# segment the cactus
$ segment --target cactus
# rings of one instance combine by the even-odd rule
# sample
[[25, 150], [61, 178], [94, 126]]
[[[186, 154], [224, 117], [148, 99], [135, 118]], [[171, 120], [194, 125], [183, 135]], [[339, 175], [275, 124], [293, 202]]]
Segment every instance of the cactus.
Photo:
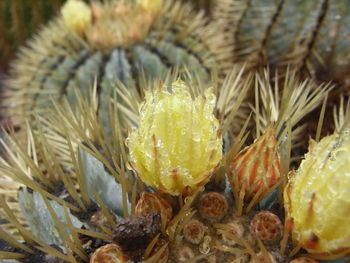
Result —
[[222, 27], [217, 23], [209, 23], [202, 13], [195, 13], [189, 5], [171, 1], [138, 1], [134, 2], [112, 1], [101, 3], [95, 2], [89, 5], [77, 0], [70, 0], [61, 10], [62, 14], [54, 19], [38, 33], [36, 37], [27, 43], [28, 47], [23, 48], [13, 66], [9, 81], [8, 104], [14, 106], [9, 109], [11, 117], [23, 124], [23, 117], [28, 117], [29, 112], [42, 110], [50, 103], [51, 99], [61, 100], [63, 94], [72, 100], [78, 87], [87, 91], [94, 83], [97, 87], [97, 91], [100, 95], [101, 112], [108, 113], [107, 105], [113, 85], [120, 81], [126, 85], [142, 82], [143, 76], [150, 78], [161, 77], [168, 68], [181, 67], [185, 66], [188, 71], [197, 71], [202, 79], [207, 79], [213, 70], [224, 72], [231, 65], [224, 62], [230, 49], [229, 44], [224, 42]]
[[[1, 196], [0, 210], [7, 221], [16, 227], [18, 233], [12, 234], [7, 227], [0, 230], [0, 258], [7, 261], [32, 262], [40, 258], [42, 262], [77, 262], [129, 262], [133, 261], [154, 262], [193, 262], [203, 260], [210, 262], [289, 262], [300, 256], [319, 257], [319, 251], [299, 252], [300, 246], [307, 249], [302, 241], [295, 238], [296, 244], [289, 237], [289, 218], [296, 217], [291, 212], [285, 219], [282, 208], [284, 204], [275, 200], [265, 208], [262, 201], [275, 189], [281, 190], [286, 184], [291, 157], [298, 158], [291, 153], [292, 134], [302, 117], [323, 101], [329, 89], [321, 85], [315, 92], [311, 84], [302, 87], [304, 93], [300, 93], [300, 86], [286, 82], [284, 88], [290, 96], [279, 96], [266, 86], [265, 76], [256, 76], [256, 103], [253, 107], [256, 120], [254, 130], [255, 143], [247, 141], [247, 124], [240, 131], [233, 139], [229, 136], [226, 142], [228, 148], [217, 161], [216, 154], [222, 150], [222, 145], [212, 138], [219, 126], [223, 135], [230, 133], [231, 127], [240, 125], [236, 120], [252, 82], [251, 77], [243, 76], [242, 71], [235, 68], [224, 81], [211, 87], [194, 76], [179, 81], [179, 76], [168, 75], [164, 82], [156, 81], [141, 85], [144, 96], [135, 96], [138, 86], [127, 88], [121, 84], [117, 86], [116, 95], [124, 95], [122, 100], [109, 102], [111, 134], [107, 134], [99, 113], [96, 87], [89, 96], [76, 92], [78, 105], [71, 105], [68, 99], [64, 99], [61, 105], [54, 103], [54, 114], [36, 115], [35, 123], [27, 128], [27, 145], [22, 145], [15, 136], [9, 136], [1, 145], [7, 149], [7, 159], [0, 159], [1, 173], [22, 185], [19, 195], [20, 212], [12, 210]], [[279, 153], [281, 173], [277, 183], [268, 190], [258, 191], [254, 182], [246, 185], [246, 191], [253, 194], [249, 199], [244, 199], [244, 191], [228, 180], [232, 162], [244, 146], [264, 142], [266, 132], [276, 131], [273, 145]], [[193, 122], [197, 120], [196, 125], [183, 119], [189, 115], [188, 109], [192, 109]], [[195, 162], [191, 161], [197, 147], [205, 150], [199, 152]], [[265, 91], [278, 101], [266, 100], [263, 95]], [[137, 152], [137, 158], [131, 154], [137, 146], [146, 150]], [[340, 114], [336, 122], [340, 125], [347, 119]], [[165, 150], [170, 144], [173, 151], [171, 157]], [[206, 148], [214, 154], [208, 160]], [[247, 170], [243, 177], [252, 176], [252, 171]], [[295, 182], [291, 181], [292, 189], [299, 189]], [[28, 229], [19, 220], [22, 215]], [[205, 132], [198, 138], [198, 132], [201, 128]], [[216, 180], [222, 180], [222, 184], [211, 184]], [[171, 121], [173, 130], [166, 129]], [[154, 137], [156, 144], [147, 143]], [[124, 129], [127, 124], [132, 126], [131, 130]], [[144, 134], [134, 141], [137, 133]], [[191, 149], [183, 144], [193, 143]], [[290, 105], [296, 109], [285, 111]], [[338, 258], [344, 255], [333, 253]], [[259, 150], [251, 154], [260, 155]], [[274, 104], [273, 114], [269, 112]], [[291, 208], [295, 202], [292, 197]], [[175, 167], [178, 172], [173, 176]], [[148, 179], [154, 175], [154, 181]], [[264, 152], [264, 145], [259, 147]]]
[[320, 81], [333, 81], [346, 87], [346, 81], [348, 77], [349, 55], [349, 29], [347, 25], [350, 19], [349, 6], [347, 0], [333, 1], [328, 0], [306, 1], [292, 0], [288, 1], [232, 0], [218, 0], [215, 5], [213, 12], [214, 18], [226, 21], [228, 29], [231, 33], [231, 38], [234, 42], [234, 51], [231, 57], [233, 62], [249, 64], [251, 68], [258, 68], [266, 64], [271, 68], [279, 68], [294, 67], [302, 77], [311, 76]]
[[[0, 59], [1, 63], [0, 68], [7, 68], [9, 60], [11, 60], [17, 51], [18, 47], [23, 45], [29, 37], [30, 38], [37, 31], [39, 27], [45, 23], [55, 15], [58, 14], [60, 8], [66, 0], [37, 0], [33, 1], [21, 0], [3, 0], [0, 4], [0, 32], [2, 36], [0, 40]], [[194, 0], [196, 1], [191, 1], [196, 8], [202, 8], [209, 11], [210, 7], [210, 1]], [[90, 2], [89, 0], [84, 2]], [[190, 2], [186, 0], [185, 2]]]

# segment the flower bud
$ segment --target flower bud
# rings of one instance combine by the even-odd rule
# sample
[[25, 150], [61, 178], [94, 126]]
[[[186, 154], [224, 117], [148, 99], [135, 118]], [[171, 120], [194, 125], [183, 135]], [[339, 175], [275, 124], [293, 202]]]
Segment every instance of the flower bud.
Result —
[[280, 170], [281, 164], [278, 149], [277, 141], [275, 135], [275, 130], [273, 126], [269, 126], [263, 135], [254, 141], [254, 143], [243, 149], [231, 162], [229, 174], [230, 182], [234, 191], [238, 191], [243, 187], [245, 190], [245, 199], [251, 199], [258, 191], [262, 194], [267, 193], [278, 181], [280, 177]]
[[213, 114], [216, 98], [209, 88], [204, 95], [193, 99], [187, 86], [182, 81], [177, 81], [172, 84], [172, 92], [167, 91], [166, 86], [147, 93], [145, 102], [141, 105], [139, 127], [132, 131], [127, 141], [130, 152], [130, 166], [135, 170], [142, 181], [160, 191], [174, 195], [185, 194], [190, 188], [195, 188], [206, 183], [214, 170], [221, 160], [222, 156], [222, 139], [219, 129], [219, 123]]
[[308, 152], [301, 163], [299, 168], [290, 179], [289, 183], [285, 189], [284, 196], [285, 204], [289, 226], [293, 234], [294, 239], [315, 258], [322, 259], [336, 259], [349, 255], [350, 251], [350, 159], [350, 139], [349, 130], [346, 129], [341, 135], [336, 134], [325, 137], [318, 143], [311, 141]]
[[149, 13], [154, 15], [158, 14], [161, 9], [163, 4], [163, 0], [138, 0], [138, 4], [145, 10], [149, 12]]
[[185, 239], [193, 244], [199, 244], [202, 240], [204, 236], [205, 232], [205, 226], [199, 221], [195, 219], [191, 219], [184, 227], [183, 232]]
[[62, 8], [61, 11], [62, 17], [65, 25], [80, 35], [83, 34], [86, 29], [92, 22], [92, 12], [90, 8], [87, 4], [80, 0], [68, 0]]
[[261, 211], [255, 215], [250, 224], [251, 232], [262, 241], [265, 242], [272, 242], [277, 240], [281, 237], [282, 233], [282, 225], [281, 221], [278, 216], [268, 211]]
[[224, 195], [217, 192], [209, 192], [202, 195], [199, 201], [199, 211], [202, 217], [208, 219], [219, 220], [223, 218], [226, 214], [228, 210], [228, 203], [226, 198]]

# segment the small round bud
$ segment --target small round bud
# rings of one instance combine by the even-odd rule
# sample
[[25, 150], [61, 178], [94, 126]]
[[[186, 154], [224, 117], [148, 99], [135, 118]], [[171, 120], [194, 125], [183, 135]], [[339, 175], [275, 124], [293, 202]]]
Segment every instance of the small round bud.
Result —
[[190, 247], [186, 246], [184, 246], [178, 249], [178, 251], [177, 256], [178, 254], [178, 260], [182, 262], [183, 261], [189, 260], [190, 259], [194, 257], [195, 256], [193, 251]]
[[122, 253], [120, 248], [118, 245], [114, 244], [107, 244], [97, 249], [93, 254], [90, 260], [90, 263], [125, 263], [130, 262], [126, 256]]
[[195, 219], [191, 219], [185, 226], [184, 225], [183, 232], [185, 239], [193, 244], [199, 244], [202, 240], [204, 236], [205, 232], [205, 226], [199, 221]]
[[250, 224], [251, 232], [258, 238], [262, 241], [265, 242], [271, 242], [276, 240], [281, 237], [282, 231], [282, 225], [281, 221], [278, 216], [268, 211], [262, 211], [257, 214], [254, 217]]
[[217, 192], [209, 192], [202, 195], [199, 202], [199, 211], [202, 217], [208, 219], [220, 220], [221, 219], [226, 215], [228, 208], [228, 203], [226, 198], [224, 195]]

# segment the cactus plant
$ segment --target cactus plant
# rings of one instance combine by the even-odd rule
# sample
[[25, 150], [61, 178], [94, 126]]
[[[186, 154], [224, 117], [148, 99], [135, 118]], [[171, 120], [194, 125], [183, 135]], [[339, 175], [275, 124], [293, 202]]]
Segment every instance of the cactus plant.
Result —
[[120, 81], [126, 85], [142, 82], [143, 76], [150, 78], [161, 77], [166, 70], [176, 67], [198, 72], [201, 78], [209, 80], [209, 76], [213, 70], [218, 71], [223, 74], [231, 64], [225, 62], [230, 51], [230, 44], [224, 41], [224, 32], [218, 23], [208, 23], [203, 14], [194, 12], [190, 5], [172, 1], [109, 1], [104, 3], [94, 2], [89, 5], [79, 0], [70, 0], [62, 7], [61, 15], [54, 19], [38, 33], [36, 37], [27, 43], [28, 47], [22, 49], [17, 59], [13, 64], [13, 68], [8, 82], [9, 112], [14, 121], [23, 123], [23, 117], [27, 117], [29, 112], [42, 110], [50, 103], [51, 99], [60, 100], [64, 94], [73, 100], [77, 87], [86, 89], [83, 93], [96, 82], [98, 92], [101, 100], [100, 107], [102, 112], [108, 113], [107, 105], [113, 85]]
[[227, 21], [227, 28], [231, 33], [231, 37], [234, 42], [234, 51], [231, 57], [234, 62], [241, 63], [248, 63], [252, 69], [265, 65], [280, 68], [295, 67], [302, 77], [311, 76], [320, 81], [333, 81], [343, 86], [346, 93], [349, 62], [349, 30], [347, 26], [350, 18], [349, 7], [347, 0], [333, 1], [328, 0], [306, 1], [292, 0], [288, 1], [230, 0], [217, 0], [214, 5], [213, 18]]
[[[2, 196], [0, 207], [4, 217], [15, 226], [22, 241], [6, 228], [0, 230], [0, 257], [4, 259], [31, 262], [40, 258], [42, 262], [50, 262], [56, 257], [56, 262], [101, 262], [105, 261], [122, 262], [138, 261], [149, 262], [173, 262], [205, 260], [212, 262], [289, 262], [300, 255], [298, 248], [288, 237], [289, 227], [281, 227], [284, 220], [283, 210], [274, 207], [268, 212], [258, 203], [268, 195], [269, 191], [259, 191], [249, 199], [244, 199], [244, 194], [239, 187], [230, 184], [226, 176], [231, 168], [232, 161], [244, 146], [256, 143], [247, 141], [247, 125], [235, 137], [226, 141], [228, 151], [222, 152], [223, 158], [218, 161], [215, 154], [222, 150], [222, 145], [211, 138], [219, 123], [223, 136], [230, 132], [231, 126], [240, 125], [235, 121], [251, 83], [251, 77], [244, 77], [241, 70], [235, 69], [224, 82], [210, 87], [195, 77], [179, 81], [177, 76], [170, 76], [163, 82], [155, 82], [142, 87], [145, 98], [134, 96], [137, 87], [117, 86], [116, 94], [124, 94], [122, 101], [111, 101], [109, 115], [111, 133], [107, 134], [99, 114], [96, 89], [88, 96], [77, 93], [78, 106], [70, 105], [66, 98], [61, 105], [54, 103], [54, 114], [37, 115], [34, 127], [28, 126], [28, 142], [24, 147], [13, 135], [1, 143], [8, 152], [7, 159], [1, 159], [1, 173], [20, 183], [22, 187], [19, 191], [20, 212], [11, 210]], [[299, 121], [294, 121], [306, 114], [323, 101], [328, 91], [327, 87], [321, 86], [314, 92], [310, 85], [301, 86], [304, 93], [300, 94], [300, 86], [287, 84], [290, 96], [276, 97], [269, 87], [265, 87], [264, 76], [256, 76], [256, 93], [269, 91], [284, 110], [292, 104], [297, 110], [286, 112], [277, 106], [270, 116], [269, 110], [277, 102], [270, 99], [266, 106], [262, 105], [264, 97], [258, 94], [254, 113], [256, 120], [255, 135], [256, 141], [265, 136], [264, 129], [270, 131], [271, 124], [278, 132], [274, 140], [281, 160], [281, 176], [274, 189], [284, 187], [290, 163], [292, 134]], [[145, 153], [137, 152], [137, 159], [131, 153], [136, 146], [133, 136], [139, 133], [144, 135], [136, 140]], [[189, 116], [190, 108], [193, 119], [200, 118], [195, 126], [184, 118]], [[200, 157], [191, 162], [195, 147], [203, 149], [197, 153]], [[202, 127], [205, 132], [208, 127], [211, 132], [206, 132], [198, 138], [197, 130]], [[29, 230], [18, 221], [21, 214], [26, 221]], [[205, 177], [197, 176], [197, 170], [204, 168]], [[206, 148], [213, 152], [213, 157], [208, 160]], [[182, 144], [182, 137], [185, 143], [194, 143], [193, 147], [189, 148]], [[254, 182], [245, 189], [254, 192], [255, 186]], [[223, 184], [210, 184], [219, 177]], [[168, 130], [167, 115], [174, 131]], [[172, 149], [174, 156], [167, 155], [165, 149]], [[133, 125], [132, 131], [124, 128], [126, 124]], [[156, 136], [156, 144], [146, 144]], [[313, 250], [308, 256], [319, 256]], [[244, 177], [253, 175], [250, 169]], [[154, 182], [147, 179], [151, 176], [156, 177]], [[175, 167], [179, 173], [173, 176]], [[128, 136], [129, 141], [126, 146], [125, 141]], [[182, 106], [184, 101], [190, 105]], [[269, 240], [260, 240], [267, 236]]]

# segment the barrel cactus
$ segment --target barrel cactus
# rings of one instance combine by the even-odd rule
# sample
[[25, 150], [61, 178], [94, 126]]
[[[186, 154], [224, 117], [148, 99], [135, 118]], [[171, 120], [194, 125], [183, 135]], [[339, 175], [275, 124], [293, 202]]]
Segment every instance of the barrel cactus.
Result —
[[232, 38], [234, 42], [234, 51], [231, 57], [236, 63], [248, 63], [253, 69], [265, 65], [281, 68], [294, 67], [304, 76], [312, 76], [321, 81], [328, 81], [332, 80], [344, 85], [349, 76], [348, 71], [349, 61], [349, 29], [347, 25], [350, 19], [349, 6], [347, 0], [333, 1], [328, 0], [306, 1], [292, 0], [288, 1], [230, 0], [231, 1], [221, 0], [215, 2], [214, 18], [227, 21], [227, 29], [231, 31]]
[[192, 10], [191, 5], [173, 1], [145, 1], [107, 1], [103, 3], [95, 2], [87, 4], [79, 0], [70, 0], [61, 8], [61, 14], [55, 18], [36, 35], [21, 51], [13, 65], [8, 83], [9, 113], [15, 123], [20, 122], [33, 110], [38, 111], [51, 103], [51, 99], [60, 100], [64, 94], [71, 100], [75, 97], [76, 89], [82, 89], [83, 93], [88, 93], [88, 89], [96, 85], [101, 103], [101, 111], [108, 112], [107, 104], [112, 88], [119, 80], [127, 86], [144, 80], [144, 76], [149, 79], [162, 76], [167, 69], [176, 68], [181, 70], [194, 71], [200, 74], [200, 78], [208, 80], [212, 71], [219, 71], [223, 75], [231, 63], [226, 63], [230, 48], [229, 43], [225, 42], [223, 28], [217, 23], [209, 23], [202, 12]]
[[[35, 116], [33, 125], [27, 125], [27, 145], [23, 145], [14, 135], [1, 142], [7, 152], [7, 158], [0, 159], [0, 170], [3, 175], [16, 181], [22, 186], [18, 192], [18, 211], [1, 197], [0, 210], [6, 222], [0, 229], [0, 258], [6, 262], [103, 262], [227, 262], [289, 262], [300, 257], [318, 257], [318, 253], [311, 251], [306, 255], [288, 238], [289, 228], [288, 222], [274, 189], [281, 191], [286, 182], [291, 158], [291, 143], [293, 130], [301, 121], [295, 122], [322, 102], [327, 94], [327, 87], [321, 86], [315, 91], [311, 85], [287, 86], [290, 96], [275, 96], [270, 87], [265, 87], [264, 76], [256, 76], [256, 103], [253, 107], [257, 126], [253, 127], [255, 142], [248, 140], [246, 124], [235, 137], [229, 136], [232, 126], [240, 126], [236, 119], [251, 87], [252, 77], [245, 76], [236, 67], [223, 83], [217, 83], [211, 87], [194, 76], [188, 78], [170, 75], [163, 81], [149, 82], [141, 86], [143, 96], [134, 96], [140, 86], [126, 87], [119, 83], [114, 94], [124, 97], [109, 101], [109, 125], [113, 130], [107, 134], [99, 112], [96, 87], [89, 95], [76, 93], [77, 106], [64, 99], [62, 104], [54, 103], [53, 114]], [[258, 93], [266, 91], [279, 101], [268, 102]], [[247, 169], [239, 169], [239, 175], [235, 175], [237, 159], [247, 164]], [[232, 184], [234, 176], [242, 177], [242, 181]], [[265, 154], [265, 163], [255, 161]], [[267, 111], [275, 104], [272, 116]], [[270, 184], [273, 175], [277, 180]], [[286, 110], [288, 105], [296, 110]], [[250, 158], [243, 158], [248, 151]], [[130, 130], [124, 127], [130, 123]], [[266, 180], [267, 184], [257, 183]], [[278, 168], [280, 173], [274, 176]], [[15, 232], [9, 225], [15, 226]]]

